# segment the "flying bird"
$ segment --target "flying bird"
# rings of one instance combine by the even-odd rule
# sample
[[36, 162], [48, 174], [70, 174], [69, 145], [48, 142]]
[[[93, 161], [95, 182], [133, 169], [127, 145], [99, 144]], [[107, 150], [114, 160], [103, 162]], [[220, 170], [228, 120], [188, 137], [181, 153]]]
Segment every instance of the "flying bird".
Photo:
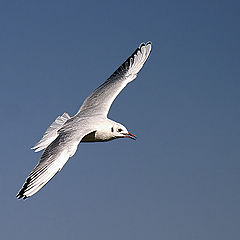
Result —
[[28, 177], [16, 197], [19, 199], [25, 199], [31, 196], [37, 192], [55, 176], [63, 167], [70, 157], [74, 155], [80, 142], [101, 142], [113, 140], [117, 138], [127, 138], [136, 139], [136, 136], [128, 132], [127, 128], [121, 124], [107, 118], [110, 107], [117, 96], [127, 84], [134, 80], [148, 58], [151, 51], [151, 42], [142, 43], [124, 63], [101, 85], [89, 96], [85, 100], [77, 113], [72, 117], [65, 113], [57, 118], [48, 128], [39, 142], [32, 148], [37, 152], [45, 149], [38, 163]]

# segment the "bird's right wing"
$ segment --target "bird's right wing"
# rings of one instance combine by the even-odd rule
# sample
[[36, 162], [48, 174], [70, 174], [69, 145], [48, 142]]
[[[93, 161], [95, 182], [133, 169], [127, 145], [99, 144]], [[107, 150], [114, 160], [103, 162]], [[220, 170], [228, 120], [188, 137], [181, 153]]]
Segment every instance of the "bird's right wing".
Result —
[[78, 144], [84, 136], [91, 132], [91, 131], [87, 129], [83, 131], [76, 137], [73, 136], [64, 131], [60, 132], [56, 139], [47, 147], [43, 153], [39, 162], [30, 174], [26, 180], [24, 184], [18, 193], [16, 198], [26, 198], [31, 196], [41, 189], [43, 186], [61, 170], [70, 157], [74, 155], [77, 149]]
[[101, 115], [106, 117], [113, 102], [117, 96], [127, 84], [136, 78], [138, 73], [141, 69], [148, 58], [150, 54], [151, 50], [151, 42], [146, 43], [142, 43], [134, 52], [115, 72], [100, 86], [86, 99], [76, 115], [81, 115], [81, 116], [85, 115], [89, 116], [94, 115]]

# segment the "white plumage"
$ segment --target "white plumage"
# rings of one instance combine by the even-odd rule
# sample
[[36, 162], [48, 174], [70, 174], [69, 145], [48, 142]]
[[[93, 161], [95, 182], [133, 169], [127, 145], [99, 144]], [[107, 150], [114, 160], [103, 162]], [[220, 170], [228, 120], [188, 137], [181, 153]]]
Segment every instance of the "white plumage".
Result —
[[43, 187], [55, 174], [61, 170], [70, 157], [74, 155], [80, 142], [80, 141], [87, 142], [107, 141], [119, 138], [124, 138], [126, 137], [134, 139], [136, 138], [133, 134], [129, 133], [127, 129], [121, 124], [106, 118], [113, 101], [126, 85], [130, 82], [134, 80], [148, 58], [151, 51], [151, 42], [146, 43], [148, 44], [142, 43], [128, 59], [99, 87], [86, 99], [75, 116], [71, 117], [65, 112], [62, 116], [58, 116], [54, 122], [49, 127], [44, 134], [41, 140], [32, 148], [37, 152], [45, 149], [39, 162], [30, 174], [22, 187], [18, 193], [16, 198], [26, 198], [33, 195]]

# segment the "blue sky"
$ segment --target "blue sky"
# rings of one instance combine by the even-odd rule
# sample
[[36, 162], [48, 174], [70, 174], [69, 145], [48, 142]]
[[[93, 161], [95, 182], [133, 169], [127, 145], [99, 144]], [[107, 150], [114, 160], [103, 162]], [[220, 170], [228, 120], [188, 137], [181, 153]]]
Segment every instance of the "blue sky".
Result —
[[[140, 240], [219, 239], [239, 239], [240, 203], [240, 165], [239, 160], [240, 150], [239, 67], [240, 58], [239, 1], [126, 1], [0, 1], [0, 73], [1, 129], [0, 208], [1, 239], [90, 239]], [[74, 115], [86, 97], [109, 76], [141, 43], [151, 40], [153, 44], [152, 54], [136, 80], [127, 86], [112, 106], [109, 117], [123, 124], [138, 137], [137, 141], [119, 139], [108, 143], [80, 144], [77, 153], [70, 159], [61, 172], [38, 193], [26, 201], [19, 201], [14, 197], [27, 176], [39, 160], [41, 153], [35, 153], [30, 149], [40, 138], [51, 122], [64, 112]]]

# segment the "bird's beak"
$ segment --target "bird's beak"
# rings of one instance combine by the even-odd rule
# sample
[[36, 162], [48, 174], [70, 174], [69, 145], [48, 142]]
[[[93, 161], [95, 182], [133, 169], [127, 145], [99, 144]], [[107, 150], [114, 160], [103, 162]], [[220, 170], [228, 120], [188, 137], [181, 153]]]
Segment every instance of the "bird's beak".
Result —
[[129, 133], [123, 133], [124, 137], [130, 138], [134, 140], [136, 140], [136, 136], [134, 134], [127, 132]]

